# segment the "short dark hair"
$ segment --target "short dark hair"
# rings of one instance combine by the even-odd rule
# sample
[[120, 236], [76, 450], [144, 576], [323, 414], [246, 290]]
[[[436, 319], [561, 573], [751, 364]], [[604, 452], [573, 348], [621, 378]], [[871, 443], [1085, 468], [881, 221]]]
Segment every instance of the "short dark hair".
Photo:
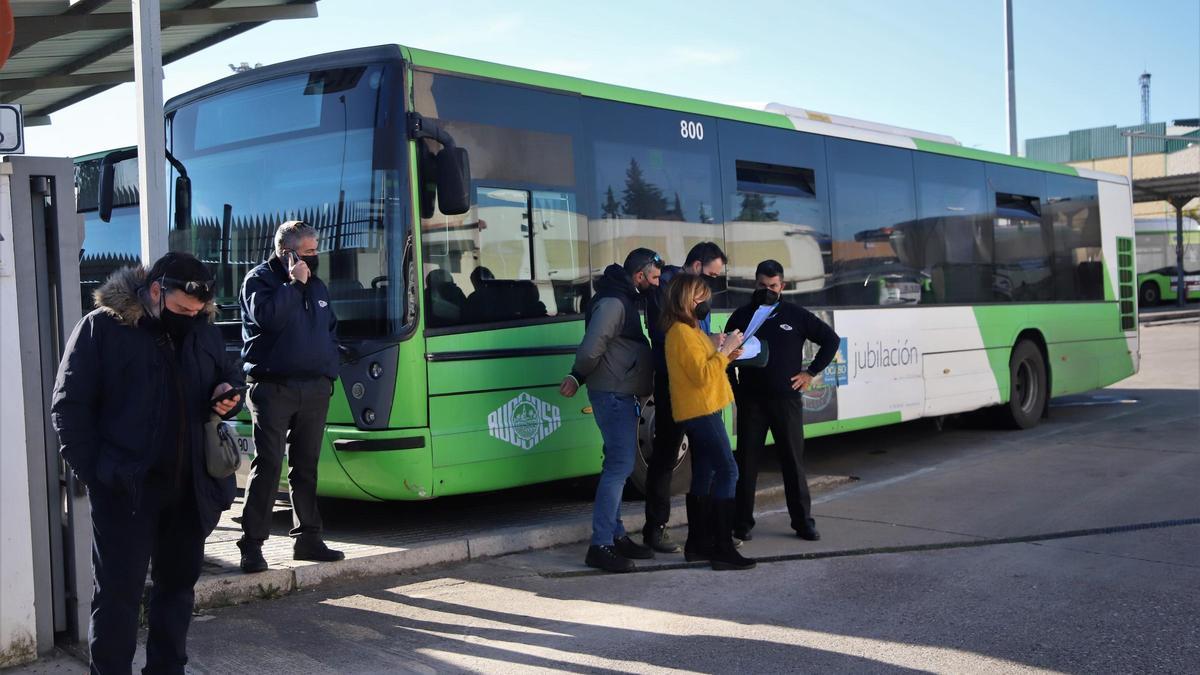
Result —
[[478, 266], [473, 269], [469, 276], [471, 282], [473, 286], [479, 286], [481, 282], [493, 280], [495, 279], [494, 273], [488, 268], [484, 266]]
[[659, 268], [663, 268], [663, 261], [659, 254], [650, 249], [644, 248], [636, 248], [629, 253], [626, 258], [623, 265], [625, 272], [631, 276], [639, 272], [652, 265]]
[[702, 265], [708, 265], [712, 260], [720, 259], [724, 264], [728, 264], [728, 260], [726, 255], [716, 242], [706, 241], [694, 245], [688, 253], [684, 263], [685, 268], [692, 265], [695, 262], [699, 261]]
[[154, 262], [147, 275], [147, 283], [159, 282], [164, 290], [179, 290], [199, 300], [206, 302], [213, 298], [213, 276], [204, 263], [189, 253], [172, 251], [167, 253]]
[[780, 277], [784, 274], [784, 268], [777, 260], [769, 259], [759, 263], [756, 269], [755, 276], [765, 276], [769, 278]]

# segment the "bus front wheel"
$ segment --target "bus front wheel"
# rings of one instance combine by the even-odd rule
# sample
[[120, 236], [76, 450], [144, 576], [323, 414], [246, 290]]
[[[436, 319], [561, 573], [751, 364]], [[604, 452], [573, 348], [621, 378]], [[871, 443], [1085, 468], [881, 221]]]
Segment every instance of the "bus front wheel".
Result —
[[1008, 402], [1004, 409], [1004, 416], [1011, 427], [1018, 429], [1029, 429], [1038, 424], [1047, 404], [1048, 396], [1048, 380], [1044, 358], [1040, 349], [1032, 341], [1022, 340], [1015, 347], [1010, 358], [1010, 389]]
[[[652, 396], [644, 401], [641, 410], [641, 415], [638, 421], [637, 446], [634, 469], [630, 477], [630, 483], [640, 496], [645, 496], [649, 460], [654, 453], [653, 440], [655, 425], [655, 403]], [[691, 466], [688, 440], [685, 435], [675, 453], [670, 490], [672, 495], [686, 491], [691, 481]]]
[[1157, 283], [1153, 281], [1146, 281], [1141, 285], [1139, 294], [1141, 305], [1148, 307], [1157, 305], [1161, 300], [1161, 293]]

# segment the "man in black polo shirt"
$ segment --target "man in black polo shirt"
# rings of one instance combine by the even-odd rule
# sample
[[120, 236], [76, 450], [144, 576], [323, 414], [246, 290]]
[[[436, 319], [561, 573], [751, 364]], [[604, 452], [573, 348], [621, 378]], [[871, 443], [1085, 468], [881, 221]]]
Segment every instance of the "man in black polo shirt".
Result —
[[[739, 471], [733, 536], [748, 541], [755, 523], [753, 515], [758, 468], [768, 429], [772, 432], [784, 482], [786, 500], [792, 527], [800, 538], [813, 541], [820, 538], [811, 513], [811, 500], [803, 465], [803, 393], [814, 379], [835, 357], [841, 340], [832, 328], [806, 309], [781, 300], [784, 283], [782, 265], [773, 259], [759, 263], [756, 272], [756, 289], [750, 303], [736, 310], [727, 322], [726, 329], [746, 332], [756, 312], [762, 307], [766, 317], [753, 335], [766, 345], [769, 359], [765, 368], [737, 368], [734, 388], [737, 414], [737, 450], [735, 454]], [[819, 344], [819, 351], [808, 368], [803, 367], [803, 348], [806, 340]]]

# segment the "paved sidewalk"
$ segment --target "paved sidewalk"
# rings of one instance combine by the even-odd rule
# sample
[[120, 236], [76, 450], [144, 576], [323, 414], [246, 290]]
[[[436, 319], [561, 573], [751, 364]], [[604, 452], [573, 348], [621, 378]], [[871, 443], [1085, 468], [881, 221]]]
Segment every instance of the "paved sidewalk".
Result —
[[[386, 575], [426, 567], [586, 541], [590, 536], [591, 502], [578, 490], [570, 496], [540, 494], [531, 500], [519, 490], [469, 497], [405, 503], [376, 504], [329, 501], [322, 504], [327, 544], [346, 553], [346, 560], [334, 563], [301, 562], [291, 560], [290, 510], [278, 507], [272, 525], [272, 534], [262, 549], [271, 569], [259, 574], [244, 574], [238, 569], [241, 499], [227, 512], [206, 544], [204, 572], [196, 588], [196, 606], [202, 609], [277, 597], [302, 589], [312, 589], [330, 581]], [[783, 491], [777, 475], [763, 473], [758, 502], [759, 509], [772, 509], [783, 504]], [[644, 502], [637, 500], [623, 503], [623, 520], [629, 532], [639, 532], [644, 522]], [[850, 477], [818, 475], [809, 478], [812, 491], [819, 492], [850, 481]], [[670, 522], [678, 526], [687, 522], [684, 500], [680, 495], [673, 500]]]

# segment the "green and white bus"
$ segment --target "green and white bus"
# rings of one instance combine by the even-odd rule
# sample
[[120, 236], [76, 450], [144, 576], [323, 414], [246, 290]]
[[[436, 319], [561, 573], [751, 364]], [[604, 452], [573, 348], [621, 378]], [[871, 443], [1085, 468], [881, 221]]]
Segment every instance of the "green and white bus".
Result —
[[[761, 111], [670, 96], [397, 46], [380, 46], [316, 56], [234, 75], [168, 101], [167, 147], [191, 181], [190, 205], [170, 228], [170, 247], [191, 250], [215, 266], [230, 347], [239, 345], [237, 291], [244, 274], [267, 255], [278, 222], [301, 218], [319, 228], [322, 275], [327, 279], [347, 356], [331, 406], [320, 468], [320, 494], [354, 499], [413, 500], [499, 489], [599, 472], [602, 443], [585, 401], [560, 397], [557, 385], [571, 365], [593, 279], [633, 247], [646, 246], [679, 263], [697, 241], [716, 240], [730, 255], [729, 275], [716, 299], [715, 328], [750, 295], [755, 264], [772, 257], [786, 266], [789, 299], [818, 311], [842, 337], [841, 352], [807, 399], [807, 435], [817, 436], [1000, 405], [1019, 428], [1037, 424], [1051, 396], [1085, 391], [1126, 378], [1138, 368], [1138, 345], [1130, 192], [1125, 178], [962, 148], [950, 139], [775, 106]], [[646, 405], [641, 438], [648, 440], [654, 405]], [[687, 473], [686, 445], [679, 450], [679, 475]]]
[[[1173, 302], [1178, 300], [1176, 246], [1177, 236], [1176, 223], [1174, 219], [1139, 218], [1135, 220], [1137, 282], [1141, 307], [1153, 306], [1163, 302]], [[1185, 286], [1188, 300], [1200, 299], [1200, 224], [1194, 218], [1183, 217], [1183, 233]]]

